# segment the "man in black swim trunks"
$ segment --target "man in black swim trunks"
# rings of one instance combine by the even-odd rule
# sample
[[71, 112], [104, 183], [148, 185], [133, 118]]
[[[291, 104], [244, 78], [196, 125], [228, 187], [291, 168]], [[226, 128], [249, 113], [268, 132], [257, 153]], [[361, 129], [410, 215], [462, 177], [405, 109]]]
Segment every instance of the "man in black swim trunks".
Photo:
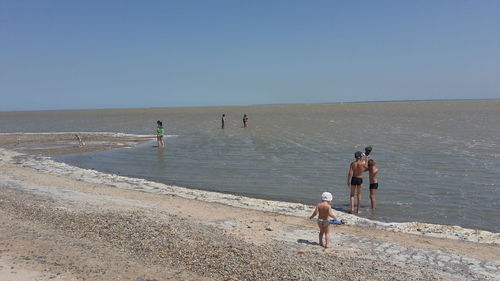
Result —
[[351, 188], [350, 199], [351, 209], [351, 213], [354, 213], [354, 196], [356, 192], [357, 198], [356, 213], [359, 213], [359, 208], [361, 204], [362, 192], [363, 174], [367, 169], [367, 162], [362, 161], [363, 153], [358, 150], [355, 154], [355, 161], [350, 164], [347, 179], [347, 185]]
[[376, 162], [372, 159], [371, 158], [368, 162], [368, 168], [370, 184], [370, 198], [372, 211], [376, 209], [376, 203], [375, 194], [378, 189], [378, 168], [374, 165], [376, 165]]

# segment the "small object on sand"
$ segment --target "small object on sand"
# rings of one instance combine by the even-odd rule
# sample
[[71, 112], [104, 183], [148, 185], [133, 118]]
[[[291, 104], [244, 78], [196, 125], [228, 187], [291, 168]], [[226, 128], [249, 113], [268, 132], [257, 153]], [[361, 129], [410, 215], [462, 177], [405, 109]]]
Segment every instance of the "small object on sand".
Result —
[[266, 227], [265, 230], [269, 231], [273, 231], [274, 230], [270, 227]]
[[330, 224], [335, 224], [340, 225], [345, 223], [341, 220], [342, 221], [334, 220], [329, 220]]

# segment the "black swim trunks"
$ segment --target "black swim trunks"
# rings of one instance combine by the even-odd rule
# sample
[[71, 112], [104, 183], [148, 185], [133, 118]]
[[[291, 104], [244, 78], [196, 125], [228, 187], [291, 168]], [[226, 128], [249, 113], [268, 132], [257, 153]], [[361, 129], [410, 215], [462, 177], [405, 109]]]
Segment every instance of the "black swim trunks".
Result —
[[361, 185], [363, 183], [363, 179], [361, 178], [356, 177], [352, 177], [351, 181], [351, 185]]
[[378, 189], [378, 183], [371, 183], [369, 189]]

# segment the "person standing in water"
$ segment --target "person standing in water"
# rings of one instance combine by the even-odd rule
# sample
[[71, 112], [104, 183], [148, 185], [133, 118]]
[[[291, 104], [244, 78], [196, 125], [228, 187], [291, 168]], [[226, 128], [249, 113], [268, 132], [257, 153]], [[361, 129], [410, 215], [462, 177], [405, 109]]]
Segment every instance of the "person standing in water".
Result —
[[243, 127], [247, 127], [248, 118], [247, 114], [244, 114], [243, 117]]
[[165, 133], [162, 123], [159, 119], [157, 122], [157, 127], [156, 131], [157, 137], [157, 143], [159, 148], [165, 146], [163, 138]]
[[377, 203], [375, 198], [375, 194], [378, 189], [378, 168], [374, 165], [376, 165], [376, 163], [373, 159], [369, 159], [371, 160], [368, 160], [368, 168], [370, 184], [369, 188], [370, 190], [370, 197], [372, 211], [373, 210], [377, 209], [376, 208]]
[[358, 150], [355, 154], [355, 161], [350, 164], [347, 179], [347, 184], [351, 190], [350, 195], [351, 213], [354, 213], [354, 199], [355, 193], [357, 196], [356, 213], [359, 213], [359, 208], [361, 204], [362, 194], [363, 172], [367, 171], [367, 162], [362, 161], [363, 153]]
[[221, 129], [224, 129], [225, 127], [225, 114], [222, 114], [221, 121]]
[[371, 146], [367, 146], [366, 148], [365, 146], [365, 153], [362, 153], [363, 158], [362, 159], [363, 162], [367, 163], [370, 157], [371, 156], [369, 156], [372, 151], [372, 147]]

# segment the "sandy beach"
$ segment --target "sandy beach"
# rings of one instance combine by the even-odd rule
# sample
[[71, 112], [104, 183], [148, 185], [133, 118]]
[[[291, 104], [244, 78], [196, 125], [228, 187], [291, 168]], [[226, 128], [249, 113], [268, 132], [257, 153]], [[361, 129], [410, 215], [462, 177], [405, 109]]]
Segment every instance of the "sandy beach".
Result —
[[[150, 189], [137, 188], [134, 182], [144, 182], [139, 179], [127, 179], [114, 175], [105, 176], [95, 171], [81, 171], [64, 167], [58, 173], [46, 168], [50, 156], [68, 153], [81, 153], [134, 146], [138, 143], [153, 140], [153, 136], [138, 136], [107, 133], [82, 133], [86, 146], [79, 147], [72, 133], [55, 134], [0, 134], [0, 280], [250, 280], [500, 280], [500, 234], [476, 231], [453, 235], [439, 235], [443, 230], [431, 232], [426, 224], [408, 226], [403, 230], [389, 225], [385, 228], [358, 220], [352, 215], [340, 214], [348, 224], [333, 226], [332, 248], [325, 249], [317, 245], [318, 230], [315, 220], [309, 220], [307, 214], [312, 213], [312, 206], [298, 207], [294, 211], [286, 212], [259, 209], [237, 196], [227, 196], [227, 201], [211, 199], [211, 192], [183, 191], [174, 187], [165, 188], [150, 184]], [[98, 181], [89, 176], [94, 174]]]

